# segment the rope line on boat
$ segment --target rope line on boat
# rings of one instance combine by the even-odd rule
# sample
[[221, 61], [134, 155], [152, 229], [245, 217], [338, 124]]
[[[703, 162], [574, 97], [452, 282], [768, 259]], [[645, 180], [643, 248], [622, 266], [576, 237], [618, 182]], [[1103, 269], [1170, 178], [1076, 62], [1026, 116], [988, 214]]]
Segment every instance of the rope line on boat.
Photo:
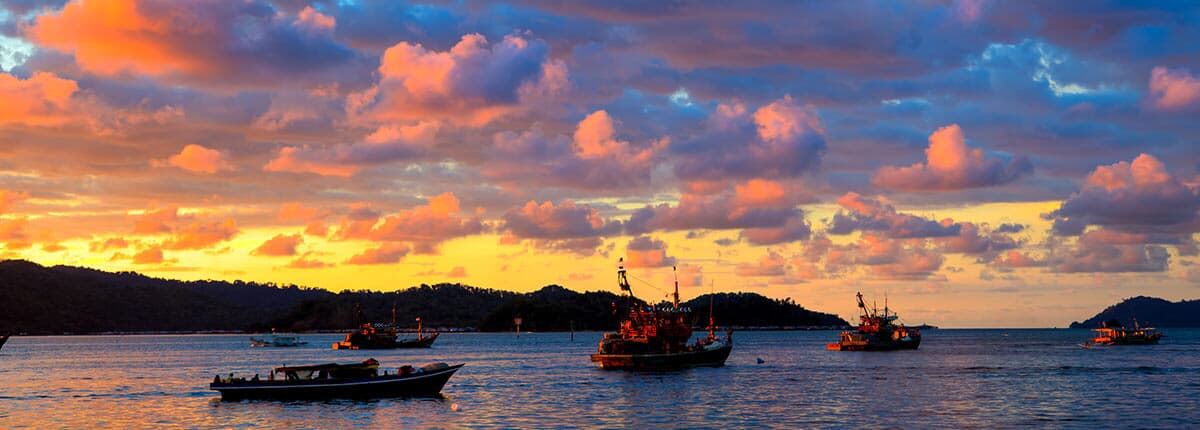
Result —
[[626, 276], [635, 280], [641, 282], [647, 286], [654, 289], [667, 296], [669, 296], [671, 293], [663, 289], [657, 287], [653, 284], [647, 281], [641, 279], [631, 274], [626, 273]]

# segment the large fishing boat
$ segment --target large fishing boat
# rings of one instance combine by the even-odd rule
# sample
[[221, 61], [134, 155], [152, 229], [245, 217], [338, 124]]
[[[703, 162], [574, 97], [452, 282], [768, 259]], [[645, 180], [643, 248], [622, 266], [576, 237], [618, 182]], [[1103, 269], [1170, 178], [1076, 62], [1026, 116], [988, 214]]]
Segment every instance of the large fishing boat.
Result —
[[437, 396], [453, 374], [465, 364], [430, 363], [420, 367], [404, 366], [391, 373], [386, 371], [379, 375], [379, 361], [368, 359], [361, 363], [338, 364], [333, 363], [302, 366], [286, 366], [273, 369], [265, 380], [256, 375], [249, 379], [231, 374], [227, 377], [216, 376], [209, 388], [220, 392], [223, 400], [258, 399], [317, 399]]
[[429, 348], [440, 334], [436, 332], [428, 336], [424, 334], [422, 321], [420, 317], [415, 318], [418, 325], [416, 338], [398, 338], [396, 323], [396, 312], [395, 305], [393, 305], [393, 316], [392, 324], [383, 324], [375, 325], [370, 323], [364, 324], [357, 330], [346, 335], [344, 341], [332, 343], [333, 349], [348, 349], [352, 350], [367, 349], [421, 348]]
[[616, 333], [606, 333], [600, 342], [597, 353], [590, 356], [592, 362], [597, 362], [602, 369], [643, 370], [723, 366], [732, 349], [731, 331], [727, 332], [723, 339], [716, 336], [710, 305], [710, 314], [707, 337], [701, 338], [692, 344], [688, 343], [692, 335], [692, 319], [690, 309], [679, 306], [678, 279], [675, 283], [674, 299], [672, 305], [648, 306], [634, 296], [622, 263], [618, 270], [618, 284], [621, 290], [627, 293], [627, 314]]
[[860, 324], [856, 331], [846, 331], [842, 332], [838, 343], [827, 344], [827, 350], [850, 351], [888, 351], [904, 349], [917, 349], [922, 339], [919, 330], [894, 323], [898, 318], [897, 314], [890, 311], [886, 303], [882, 313], [873, 305], [869, 307], [865, 304], [861, 291], [857, 295], [857, 304], [860, 311]]
[[1127, 328], [1122, 325], [1119, 320], [1111, 319], [1102, 324], [1103, 327], [1091, 330], [1097, 334], [1090, 342], [1094, 344], [1107, 345], [1136, 345], [1157, 344], [1164, 334], [1157, 332], [1155, 328], [1144, 328], [1140, 327], [1135, 319], [1133, 328]]

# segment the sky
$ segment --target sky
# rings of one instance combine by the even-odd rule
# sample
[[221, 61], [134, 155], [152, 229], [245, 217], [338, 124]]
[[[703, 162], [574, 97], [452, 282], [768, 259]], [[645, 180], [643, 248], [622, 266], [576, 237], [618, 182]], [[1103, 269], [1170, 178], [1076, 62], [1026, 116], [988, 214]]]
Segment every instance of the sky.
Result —
[[1176, 300], [1200, 297], [1200, 5], [1195, 2], [1053, 1], [638, 2], [630, 1], [399, 2], [343, 1], [6, 0], [0, 3], [0, 258], [138, 272], [162, 278], [242, 280], [349, 290], [393, 290], [445, 281], [526, 293], [554, 283], [577, 291], [616, 290], [617, 259], [629, 266], [635, 294], [650, 301], [665, 299], [676, 272], [684, 299], [712, 292], [754, 292], [856, 320], [854, 292], [889, 303], [907, 323], [955, 327], [1062, 327], [1128, 297], [1147, 295]]

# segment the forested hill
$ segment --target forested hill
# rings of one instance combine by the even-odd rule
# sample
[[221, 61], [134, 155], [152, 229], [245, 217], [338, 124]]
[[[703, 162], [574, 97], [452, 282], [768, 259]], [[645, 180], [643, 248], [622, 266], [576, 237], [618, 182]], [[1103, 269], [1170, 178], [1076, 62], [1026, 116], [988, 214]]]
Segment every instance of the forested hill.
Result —
[[1135, 317], [1141, 326], [1151, 326], [1160, 328], [1169, 327], [1200, 327], [1200, 300], [1191, 300], [1172, 302], [1163, 299], [1142, 296], [1138, 296], [1123, 301], [1107, 308], [1096, 315], [1082, 322], [1073, 322], [1070, 328], [1093, 328], [1100, 327], [1101, 322], [1116, 319], [1125, 325], [1132, 326]]
[[[338, 330], [353, 327], [359, 322], [390, 322], [394, 305], [399, 324], [415, 327], [414, 317], [421, 317], [426, 327], [469, 327], [487, 331], [511, 330], [514, 316], [522, 317], [522, 330], [542, 331], [565, 330], [613, 330], [620, 319], [613, 306], [626, 300], [611, 292], [577, 292], [552, 284], [530, 294], [478, 288], [459, 284], [421, 285], [394, 292], [352, 291], [337, 293], [315, 288], [236, 281], [182, 281], [154, 278], [131, 272], [108, 272], [69, 266], [44, 267], [27, 261], [10, 260], [0, 262], [0, 333], [48, 334], [163, 331], [264, 331], [273, 328], [282, 331]], [[775, 300], [751, 293], [720, 293], [713, 300], [717, 323], [722, 326], [792, 327], [797, 326], [839, 326], [847, 324], [833, 315], [809, 311], [787, 300]], [[686, 303], [696, 311], [699, 325], [706, 323], [709, 297], [703, 296]]]

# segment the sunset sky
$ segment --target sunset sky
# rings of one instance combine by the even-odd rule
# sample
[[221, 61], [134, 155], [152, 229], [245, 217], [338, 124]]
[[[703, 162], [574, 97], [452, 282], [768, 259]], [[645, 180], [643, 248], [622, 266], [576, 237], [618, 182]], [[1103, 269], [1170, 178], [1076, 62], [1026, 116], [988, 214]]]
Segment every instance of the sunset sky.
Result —
[[1200, 297], [1200, 3], [1080, 1], [728, 2], [549, 1], [404, 3], [389, 1], [74, 1], [6, 0], [0, 3], [0, 258], [138, 272], [173, 279], [238, 279], [344, 289], [396, 290], [423, 283], [456, 282], [487, 288], [530, 292], [548, 284], [615, 292], [615, 262], [624, 256], [642, 299], [664, 299], [676, 264], [685, 299], [716, 290], [753, 292], [853, 318], [855, 292], [888, 300], [906, 322], [956, 327], [1063, 326], [1130, 296], [1149, 295], [1174, 300]]

